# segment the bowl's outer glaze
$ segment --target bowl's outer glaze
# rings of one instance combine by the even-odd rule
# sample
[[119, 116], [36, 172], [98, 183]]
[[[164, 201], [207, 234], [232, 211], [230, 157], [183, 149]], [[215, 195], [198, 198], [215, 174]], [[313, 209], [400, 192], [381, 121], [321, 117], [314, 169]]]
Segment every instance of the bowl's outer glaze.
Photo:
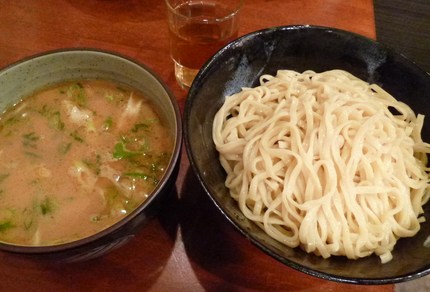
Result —
[[180, 112], [176, 99], [164, 83], [146, 66], [126, 57], [112, 52], [83, 48], [77, 49], [68, 49], [46, 52], [20, 61], [5, 68], [0, 71], [0, 112], [27, 96], [42, 88], [66, 81], [88, 79], [102, 79], [123, 83], [139, 90], [158, 108], [160, 114], [168, 124], [174, 143], [171, 161], [162, 179], [150, 196], [135, 210], [119, 222], [95, 235], [73, 242], [55, 246], [37, 247], [18, 246], [0, 243], [0, 249], [34, 258], [60, 262], [76, 262], [98, 257], [128, 242], [149, 219], [156, 214], [165, 199], [174, 187], [179, 167], [182, 139], [182, 125]]
[[[214, 116], [224, 101], [224, 96], [238, 92], [243, 87], [258, 86], [258, 77], [263, 74], [276, 74], [277, 69], [292, 69], [300, 72], [311, 69], [318, 72], [333, 69], [342, 69], [350, 72], [360, 78], [380, 85], [398, 99], [407, 103], [418, 113], [428, 114], [423, 131], [423, 139], [430, 142], [430, 76], [407, 59], [388, 48], [374, 41], [359, 35], [335, 29], [311, 26], [288, 26], [271, 28], [246, 35], [230, 43], [211, 58], [200, 71], [190, 89], [184, 111], [184, 132], [186, 145], [191, 164], [206, 192], [220, 210], [237, 229], [265, 252], [286, 265], [312, 275], [331, 280], [350, 283], [369, 284], [395, 283], [420, 277], [430, 272], [430, 248], [423, 247], [423, 243], [430, 234], [430, 222], [423, 223], [421, 231], [414, 237], [399, 240], [393, 252], [394, 259], [383, 266], [378, 257], [373, 256], [357, 260], [348, 260], [343, 257], [333, 257], [326, 259], [284, 246], [269, 237], [258, 227], [243, 216], [234, 200], [230, 198], [228, 191], [224, 184], [225, 174], [219, 163], [218, 155], [212, 140], [212, 124]], [[430, 219], [430, 209], [427, 203], [425, 210], [426, 217]]]

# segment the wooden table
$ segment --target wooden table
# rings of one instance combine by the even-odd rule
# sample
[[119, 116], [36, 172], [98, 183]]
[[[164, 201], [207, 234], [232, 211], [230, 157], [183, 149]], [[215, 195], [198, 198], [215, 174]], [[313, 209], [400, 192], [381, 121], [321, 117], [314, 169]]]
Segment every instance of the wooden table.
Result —
[[[393, 291], [393, 285], [377, 286], [358, 286], [330, 282], [301, 273], [285, 266], [263, 253], [237, 232], [220, 214], [201, 189], [189, 167], [189, 163], [184, 151], [175, 194], [157, 217], [148, 224], [136, 238], [123, 247], [99, 259], [83, 263], [58, 266], [51, 266], [27, 262], [5, 253], [0, 253], [0, 291], [148, 291], [243, 291], [250, 290], [315, 291], [319, 290], [334, 291]], [[152, 68], [171, 89], [183, 110], [187, 92], [178, 86], [175, 80], [172, 62], [169, 57], [164, 1], [160, 0], [0, 0], [0, 68], [25, 57], [48, 50], [71, 47], [89, 47], [114, 51], [136, 59]], [[268, 27], [292, 24], [309, 24], [330, 26], [355, 32], [372, 38], [376, 38], [373, 5], [372, 0], [348, 1], [337, 0], [289, 1], [259, 0], [245, 0], [241, 18], [241, 34]]]

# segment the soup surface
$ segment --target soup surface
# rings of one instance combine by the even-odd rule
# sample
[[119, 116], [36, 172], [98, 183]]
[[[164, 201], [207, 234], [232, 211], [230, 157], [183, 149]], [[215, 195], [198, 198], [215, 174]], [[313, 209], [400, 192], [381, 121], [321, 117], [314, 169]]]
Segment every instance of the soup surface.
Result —
[[23, 245], [53, 245], [68, 242], [91, 235], [112, 225], [134, 209], [147, 198], [163, 174], [171, 155], [173, 144], [169, 129], [164, 125], [152, 104], [140, 92], [121, 85], [99, 80], [84, 80], [84, 81], [64, 83], [39, 92], [25, 99], [5, 112], [0, 119], [0, 241]]

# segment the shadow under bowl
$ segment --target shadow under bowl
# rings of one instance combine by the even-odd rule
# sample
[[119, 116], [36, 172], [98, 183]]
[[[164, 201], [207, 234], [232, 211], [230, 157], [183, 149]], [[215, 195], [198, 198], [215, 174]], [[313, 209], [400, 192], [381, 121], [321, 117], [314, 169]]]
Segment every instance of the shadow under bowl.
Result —
[[[399, 240], [393, 252], [393, 260], [382, 265], [378, 256], [372, 256], [356, 260], [349, 260], [344, 257], [332, 257], [327, 259], [306, 253], [298, 248], [289, 248], [271, 238], [261, 229], [242, 214], [236, 202], [230, 196], [225, 184], [226, 175], [219, 162], [218, 155], [212, 139], [212, 127], [214, 116], [224, 102], [225, 96], [239, 92], [242, 87], [253, 87], [259, 85], [259, 77], [263, 74], [275, 75], [278, 69], [288, 69], [300, 72], [311, 70], [319, 72], [335, 69], [345, 70], [362, 79], [379, 85], [398, 99], [406, 103], [416, 112], [430, 117], [430, 76], [413, 63], [389, 48], [368, 38], [352, 33], [332, 28], [303, 25], [276, 27], [251, 33], [232, 42], [215, 54], [202, 68], [191, 86], [185, 107], [184, 118], [184, 138], [190, 163], [205, 191], [222, 213], [242, 234], [263, 251], [288, 266], [308, 274], [325, 279], [340, 282], [360, 284], [384, 284], [400, 282], [417, 278], [430, 273], [430, 248], [424, 247], [423, 243], [430, 234], [430, 220], [422, 224], [420, 232], [416, 236]], [[430, 119], [427, 117], [423, 130], [423, 141], [430, 141]], [[430, 205], [426, 204], [424, 217], [430, 219]]]

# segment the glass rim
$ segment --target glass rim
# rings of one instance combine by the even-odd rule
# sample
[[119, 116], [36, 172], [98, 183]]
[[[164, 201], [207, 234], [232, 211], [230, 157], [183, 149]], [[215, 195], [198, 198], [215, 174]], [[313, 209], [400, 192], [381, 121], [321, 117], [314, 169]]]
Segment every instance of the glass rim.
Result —
[[[232, 17], [239, 13], [243, 5], [244, 1], [245, 0], [237, 0], [237, 5], [236, 5], [231, 9], [229, 9], [229, 13], [224, 16], [220, 17], [215, 17], [207, 19], [204, 19], [201, 21], [206, 22], [218, 22]], [[171, 1], [167, 0], [165, 0], [166, 5], [169, 11], [175, 15], [178, 16], [185, 18], [193, 19], [195, 17], [190, 17], [186, 15], [180, 13], [172, 6]], [[186, 1], [183, 3], [202, 3], [205, 1], [194, 1], [190, 0], [192, 1]], [[218, 1], [221, 3], [226, 3], [223, 1]], [[212, 3], [215, 1], [206, 1]]]

